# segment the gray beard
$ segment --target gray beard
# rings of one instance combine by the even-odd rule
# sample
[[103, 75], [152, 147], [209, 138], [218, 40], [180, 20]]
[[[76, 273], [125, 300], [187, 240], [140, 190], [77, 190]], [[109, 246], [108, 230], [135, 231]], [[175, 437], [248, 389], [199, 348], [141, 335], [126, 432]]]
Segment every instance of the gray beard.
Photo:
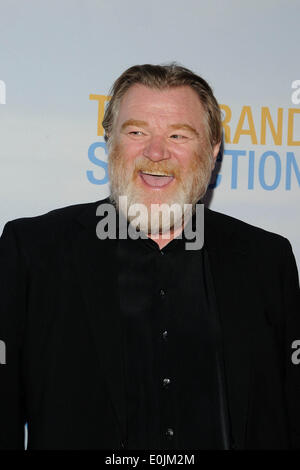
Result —
[[[172, 193], [172, 196], [167, 196], [166, 200], [161, 203], [155, 202], [155, 195], [153, 195], [153, 200], [145, 202], [145, 193], [132, 179], [133, 171], [128, 178], [128, 170], [125, 166], [121, 164], [122, 160], [116, 155], [113, 148], [109, 155], [108, 162], [108, 167], [111, 192], [110, 199], [118, 211], [137, 229], [149, 234], [167, 233], [183, 225], [183, 216], [184, 221], [194, 213], [196, 204], [205, 194], [211, 177], [212, 167], [212, 158], [208, 158], [203, 162], [199, 157], [199, 163], [195, 172], [191, 171], [187, 180], [178, 183], [178, 189]], [[144, 205], [146, 209], [139, 212], [140, 216], [138, 216], [138, 209], [137, 205]]]

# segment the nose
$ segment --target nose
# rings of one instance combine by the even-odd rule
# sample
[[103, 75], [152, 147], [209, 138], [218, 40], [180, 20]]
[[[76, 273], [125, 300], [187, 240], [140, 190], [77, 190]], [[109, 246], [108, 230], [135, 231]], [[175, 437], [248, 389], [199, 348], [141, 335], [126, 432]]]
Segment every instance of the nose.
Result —
[[153, 161], [158, 161], [162, 160], [170, 158], [169, 157], [169, 153], [164, 138], [160, 136], [151, 136], [144, 149], [143, 154], [146, 157]]

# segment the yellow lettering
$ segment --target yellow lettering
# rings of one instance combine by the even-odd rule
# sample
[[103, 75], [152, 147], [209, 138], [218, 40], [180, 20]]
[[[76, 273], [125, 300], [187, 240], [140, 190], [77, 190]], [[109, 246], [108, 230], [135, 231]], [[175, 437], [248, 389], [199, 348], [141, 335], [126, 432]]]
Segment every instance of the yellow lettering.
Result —
[[224, 117], [222, 120], [222, 124], [225, 134], [225, 143], [231, 143], [231, 131], [230, 127], [228, 123], [230, 122], [232, 114], [230, 107], [227, 105], [222, 105], [221, 103], [220, 107], [224, 112]]
[[[243, 106], [239, 121], [236, 130], [235, 135], [233, 141], [234, 144], [239, 143], [240, 136], [243, 135], [250, 135], [251, 137], [252, 144], [257, 144], [257, 138], [251, 108], [250, 106]], [[247, 116], [249, 125], [249, 129], [243, 129], [243, 127], [246, 116]]]
[[278, 108], [277, 117], [277, 130], [276, 132], [275, 127], [271, 117], [270, 111], [268, 107], [262, 107], [261, 112], [261, 144], [264, 145], [266, 144], [266, 124], [268, 120], [269, 126], [273, 139], [275, 145], [282, 145], [283, 118], [283, 108]]
[[298, 146], [300, 145], [300, 141], [295, 141], [293, 140], [294, 120], [294, 115], [298, 113], [300, 113], [300, 109], [298, 108], [289, 108], [288, 111], [288, 129], [287, 144], [290, 146]]
[[98, 109], [97, 130], [97, 135], [99, 136], [103, 136], [104, 134], [104, 130], [102, 126], [103, 116], [104, 118], [105, 103], [109, 101], [111, 98], [111, 96], [104, 95], [90, 94], [89, 97], [90, 100], [97, 100], [98, 102]]

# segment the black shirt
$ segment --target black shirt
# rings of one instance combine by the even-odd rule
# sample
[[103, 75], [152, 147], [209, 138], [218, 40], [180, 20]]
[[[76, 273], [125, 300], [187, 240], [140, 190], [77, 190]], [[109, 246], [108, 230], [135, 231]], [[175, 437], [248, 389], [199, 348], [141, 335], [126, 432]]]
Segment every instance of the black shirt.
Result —
[[119, 272], [118, 283], [121, 314], [123, 319], [125, 368], [127, 391], [127, 449], [213, 449], [222, 448], [220, 422], [219, 397], [216, 363], [216, 340], [211, 313], [208, 307], [203, 250], [186, 250], [184, 235], [171, 241], [161, 250], [155, 241], [148, 238], [126, 239], [118, 240], [118, 252]]

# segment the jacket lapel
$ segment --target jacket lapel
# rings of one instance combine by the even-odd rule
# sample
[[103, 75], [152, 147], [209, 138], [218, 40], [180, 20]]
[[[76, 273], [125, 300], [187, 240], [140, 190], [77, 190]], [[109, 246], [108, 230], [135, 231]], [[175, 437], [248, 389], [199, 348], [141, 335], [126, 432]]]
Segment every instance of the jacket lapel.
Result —
[[252, 268], [246, 241], [241, 238], [240, 233], [223, 229], [216, 219], [218, 215], [206, 209], [205, 222], [205, 246], [208, 253], [216, 300], [216, 306], [220, 317], [224, 357], [225, 377], [227, 388], [227, 396], [233, 442], [233, 446], [241, 449], [245, 447], [249, 398], [251, 358], [251, 343], [253, 339], [253, 309], [257, 309], [255, 295], [251, 296], [251, 279], [255, 279], [255, 274], [251, 274]]
[[109, 239], [102, 241], [96, 235], [96, 226], [100, 219], [96, 214], [96, 209], [100, 203], [105, 201], [100, 201], [89, 206], [88, 210], [81, 214], [78, 220], [82, 227], [73, 244], [73, 254], [74, 266], [77, 273], [86, 303], [91, 332], [99, 359], [100, 366], [103, 371], [121, 435], [122, 440], [126, 440], [126, 415], [124, 367], [123, 341], [119, 305], [117, 289], [117, 265], [116, 250], [117, 240]]

